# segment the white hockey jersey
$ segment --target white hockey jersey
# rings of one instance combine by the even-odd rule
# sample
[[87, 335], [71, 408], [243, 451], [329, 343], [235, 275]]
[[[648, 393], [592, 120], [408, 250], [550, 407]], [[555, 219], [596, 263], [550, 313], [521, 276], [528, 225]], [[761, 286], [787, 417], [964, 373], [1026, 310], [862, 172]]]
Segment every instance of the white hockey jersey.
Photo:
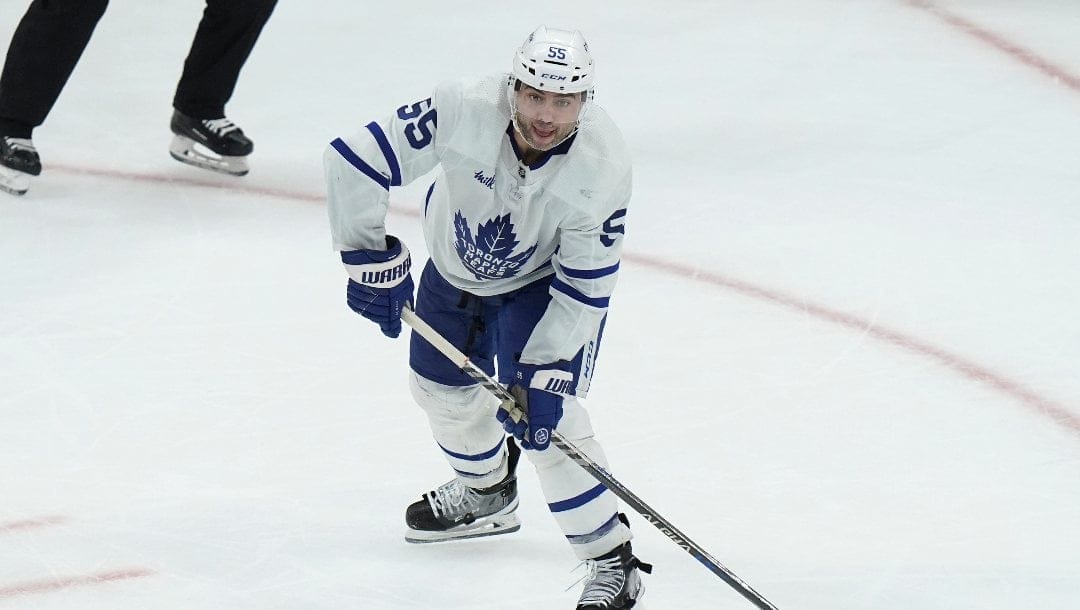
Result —
[[409, 183], [436, 167], [441, 167], [421, 206], [426, 244], [435, 268], [453, 286], [482, 297], [505, 293], [554, 273], [550, 291], [552, 300], [521, 355], [521, 362], [540, 364], [572, 359], [578, 350], [594, 341], [616, 282], [631, 186], [630, 154], [617, 128], [601, 108], [591, 103], [585, 108], [577, 134], [530, 166], [521, 163], [515, 150], [506, 89], [507, 74], [476, 80], [459, 80], [437, 85], [431, 98], [399, 108], [394, 115], [369, 124], [356, 135], [335, 140], [324, 155], [328, 186], [328, 207], [335, 246], [340, 250], [385, 249], [385, 223], [390, 187]]

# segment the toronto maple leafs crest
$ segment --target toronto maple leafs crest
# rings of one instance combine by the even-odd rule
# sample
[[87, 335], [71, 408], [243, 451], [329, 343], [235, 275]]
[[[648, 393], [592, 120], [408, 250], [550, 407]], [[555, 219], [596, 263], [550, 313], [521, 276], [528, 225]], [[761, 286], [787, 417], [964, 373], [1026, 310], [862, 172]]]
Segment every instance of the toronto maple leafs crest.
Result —
[[495, 217], [478, 226], [475, 236], [462, 213], [458, 211], [455, 215], [456, 250], [463, 264], [479, 279], [501, 279], [515, 276], [536, 250], [537, 246], [533, 245], [525, 251], [515, 255], [513, 250], [519, 245], [509, 213]]

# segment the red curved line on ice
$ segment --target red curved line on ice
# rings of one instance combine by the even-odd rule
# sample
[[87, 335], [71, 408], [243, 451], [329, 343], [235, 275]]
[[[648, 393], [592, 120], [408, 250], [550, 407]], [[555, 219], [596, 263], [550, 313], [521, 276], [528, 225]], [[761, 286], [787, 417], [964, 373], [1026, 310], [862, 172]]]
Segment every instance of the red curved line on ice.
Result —
[[[1063, 405], [1041, 395], [1035, 390], [1000, 373], [948, 350], [897, 330], [776, 290], [756, 285], [749, 282], [699, 270], [650, 256], [624, 253], [624, 259], [635, 264], [733, 291], [747, 297], [776, 305], [863, 333], [889, 345], [934, 361], [957, 374], [1008, 396], [1080, 437], [1080, 417]], [[326, 195], [291, 192], [286, 190], [243, 185], [233, 178], [203, 179], [164, 175], [152, 175], [60, 165], [50, 168], [73, 173], [133, 181], [217, 188], [238, 193], [317, 203], [323, 203]], [[391, 213], [412, 218], [420, 217], [415, 208], [392, 207]]]
[[1062, 67], [1040, 56], [1036, 53], [955, 13], [943, 9], [930, 0], [899, 0], [905, 4], [928, 12], [955, 29], [1005, 53], [1017, 61], [1046, 75], [1075, 91], [1080, 92], [1080, 78]]
[[882, 342], [931, 360], [968, 379], [989, 387], [1014, 399], [1080, 437], [1080, 417], [1063, 405], [1042, 396], [1030, 387], [948, 350], [886, 326], [811, 302], [803, 298], [743, 281], [673, 263], [631, 254], [624, 254], [623, 258], [636, 264], [726, 289], [756, 300], [770, 303], [838, 325], [872, 337]]

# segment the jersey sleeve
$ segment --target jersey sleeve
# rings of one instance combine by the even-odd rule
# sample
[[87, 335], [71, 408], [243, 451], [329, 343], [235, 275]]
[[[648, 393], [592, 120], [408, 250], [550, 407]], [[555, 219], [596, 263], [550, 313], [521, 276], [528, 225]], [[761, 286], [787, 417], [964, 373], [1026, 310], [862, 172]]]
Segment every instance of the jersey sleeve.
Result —
[[584, 218], [581, 225], [561, 228], [558, 249], [553, 259], [555, 274], [549, 289], [552, 299], [545, 313], [531, 335], [520, 358], [523, 363], [540, 364], [573, 359], [581, 348], [595, 337], [606, 314], [619, 272], [627, 209], [631, 192], [631, 174], [628, 167], [603, 208], [605, 216]]
[[385, 224], [390, 187], [407, 184], [431, 170], [438, 164], [439, 122], [446, 130], [460, 95], [451, 84], [437, 86], [432, 97], [399, 108], [391, 115], [370, 123], [352, 136], [335, 138], [326, 149], [323, 156], [327, 188], [328, 211], [334, 245], [338, 250], [385, 249]]

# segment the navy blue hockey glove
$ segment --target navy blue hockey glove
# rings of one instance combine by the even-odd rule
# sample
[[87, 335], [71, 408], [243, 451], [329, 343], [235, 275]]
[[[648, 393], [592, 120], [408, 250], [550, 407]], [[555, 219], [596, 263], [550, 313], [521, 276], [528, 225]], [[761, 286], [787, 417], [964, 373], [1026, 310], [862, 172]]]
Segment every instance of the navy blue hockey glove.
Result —
[[386, 239], [387, 250], [367, 250], [341, 251], [341, 258], [350, 276], [347, 289], [347, 304], [354, 311], [379, 324], [383, 334], [389, 337], [398, 337], [401, 331], [401, 317], [402, 309], [406, 303], [411, 305], [413, 301], [414, 285], [410, 275], [411, 259], [408, 249], [395, 237], [388, 235]]
[[544, 365], [532, 365], [515, 362], [514, 379], [509, 390], [518, 403], [526, 412], [526, 418], [516, 422], [509, 416], [513, 405], [503, 404], [495, 415], [507, 432], [518, 439], [524, 449], [543, 450], [548, 448], [552, 431], [557, 425], [563, 414], [563, 399], [573, 395], [575, 388], [574, 377], [570, 370], [570, 363], [566, 361]]

